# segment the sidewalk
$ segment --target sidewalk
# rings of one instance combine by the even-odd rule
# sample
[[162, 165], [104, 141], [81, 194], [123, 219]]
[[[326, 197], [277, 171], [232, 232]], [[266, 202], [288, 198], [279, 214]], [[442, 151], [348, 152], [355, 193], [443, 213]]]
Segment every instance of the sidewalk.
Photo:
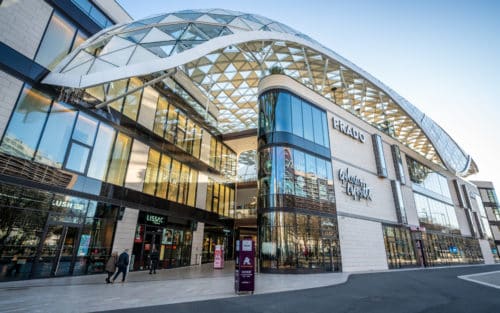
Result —
[[[150, 275], [146, 272], [132, 272], [128, 274], [127, 283], [118, 283], [119, 279], [113, 284], [104, 284], [105, 274], [19, 281], [0, 283], [0, 305], [2, 312], [90, 312], [126, 308], [224, 298], [237, 296], [234, 292], [234, 266], [233, 262], [227, 262], [223, 270], [213, 270], [212, 264], [165, 270], [159, 270], [156, 275]], [[260, 294], [320, 287], [344, 283], [348, 277], [349, 273], [325, 273], [321, 274], [286, 275], [272, 274], [256, 274], [255, 294]]]

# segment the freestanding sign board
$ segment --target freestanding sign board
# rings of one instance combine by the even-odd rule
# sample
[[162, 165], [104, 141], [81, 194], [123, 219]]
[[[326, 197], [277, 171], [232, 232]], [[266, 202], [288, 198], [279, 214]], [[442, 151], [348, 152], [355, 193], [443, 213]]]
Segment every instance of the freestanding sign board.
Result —
[[250, 239], [245, 239], [236, 241], [235, 283], [235, 293], [246, 292], [250, 292], [253, 294], [255, 287], [255, 266], [254, 262], [255, 256], [255, 246], [254, 242]]
[[215, 246], [214, 257], [214, 269], [223, 269], [224, 267], [224, 250], [222, 245], [217, 245]]

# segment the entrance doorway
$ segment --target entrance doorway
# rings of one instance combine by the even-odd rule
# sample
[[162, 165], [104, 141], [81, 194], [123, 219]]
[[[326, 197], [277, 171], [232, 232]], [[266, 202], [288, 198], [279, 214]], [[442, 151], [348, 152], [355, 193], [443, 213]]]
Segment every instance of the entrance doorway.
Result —
[[42, 237], [41, 243], [38, 250], [34, 268], [32, 272], [32, 277], [47, 277], [71, 275], [74, 269], [76, 255], [81, 234], [81, 229], [80, 225], [70, 224], [61, 224], [49, 224], [46, 229]]

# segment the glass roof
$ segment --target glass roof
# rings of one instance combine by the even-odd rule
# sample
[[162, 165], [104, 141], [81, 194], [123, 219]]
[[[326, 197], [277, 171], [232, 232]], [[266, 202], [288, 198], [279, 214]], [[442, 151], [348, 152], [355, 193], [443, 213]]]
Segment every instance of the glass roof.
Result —
[[293, 78], [319, 93], [341, 107], [378, 128], [435, 163], [442, 165], [458, 174], [472, 173], [478, 171], [476, 165], [442, 128], [406, 100], [365, 71], [309, 37], [283, 24], [258, 15], [219, 9], [188, 10], [158, 15], [108, 28], [95, 35], [66, 57], [46, 79], [46, 83], [70, 87], [82, 88], [128, 77], [159, 73], [174, 67], [184, 72], [218, 110], [217, 126], [222, 134], [257, 128], [257, 101], [259, 80], [278, 67], [280, 72]]

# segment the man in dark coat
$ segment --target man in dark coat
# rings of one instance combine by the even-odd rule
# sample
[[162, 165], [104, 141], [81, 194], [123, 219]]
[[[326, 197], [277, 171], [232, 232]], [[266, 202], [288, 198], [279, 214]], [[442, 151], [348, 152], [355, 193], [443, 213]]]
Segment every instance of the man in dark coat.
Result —
[[156, 270], [158, 265], [159, 259], [159, 254], [155, 247], [154, 249], [153, 247], [151, 254], [150, 253], [150, 258], [151, 264], [149, 274], [153, 274], [152, 273], [156, 274]]
[[115, 275], [113, 279], [113, 283], [121, 272], [122, 274], [122, 282], [124, 282], [126, 277], [128, 265], [129, 265], [129, 260], [128, 249], [126, 249], [122, 252], [118, 258], [117, 265], [118, 270]]

